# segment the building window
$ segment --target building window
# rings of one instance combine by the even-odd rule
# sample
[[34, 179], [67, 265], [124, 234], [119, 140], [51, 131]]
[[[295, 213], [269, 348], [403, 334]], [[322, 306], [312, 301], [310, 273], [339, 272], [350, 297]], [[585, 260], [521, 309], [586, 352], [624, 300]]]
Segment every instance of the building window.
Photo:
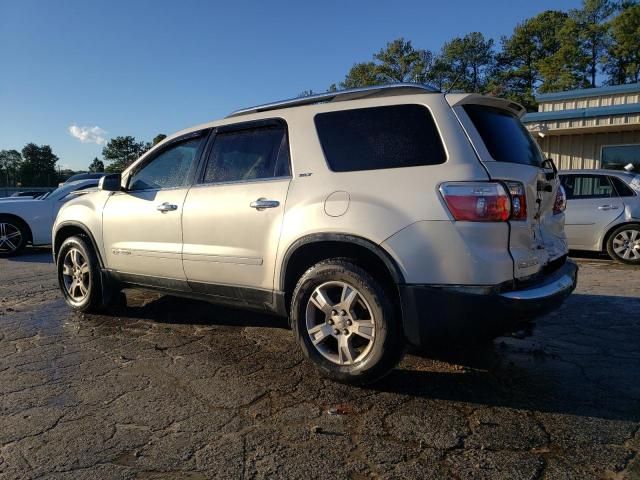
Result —
[[602, 147], [602, 154], [601, 158], [602, 168], [621, 170], [627, 165], [630, 164], [634, 165], [634, 171], [640, 171], [640, 144], [632, 144], [630, 145], [611, 145]]

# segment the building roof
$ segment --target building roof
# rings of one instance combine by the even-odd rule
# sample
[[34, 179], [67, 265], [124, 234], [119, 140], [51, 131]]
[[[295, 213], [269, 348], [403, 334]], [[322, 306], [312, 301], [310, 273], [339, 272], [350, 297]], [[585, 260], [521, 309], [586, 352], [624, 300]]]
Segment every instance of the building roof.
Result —
[[631, 104], [626, 104], [607, 106], [575, 109], [528, 113], [523, 116], [521, 120], [525, 123], [530, 123], [548, 121], [574, 119], [588, 118], [617, 115], [640, 113], [640, 103], [633, 103]]
[[623, 93], [633, 93], [640, 92], [640, 83], [632, 83], [630, 84], [626, 84], [611, 86], [605, 86], [593, 88], [578, 89], [559, 92], [537, 94], [535, 97], [537, 102], [542, 102], [592, 97], [620, 94]]

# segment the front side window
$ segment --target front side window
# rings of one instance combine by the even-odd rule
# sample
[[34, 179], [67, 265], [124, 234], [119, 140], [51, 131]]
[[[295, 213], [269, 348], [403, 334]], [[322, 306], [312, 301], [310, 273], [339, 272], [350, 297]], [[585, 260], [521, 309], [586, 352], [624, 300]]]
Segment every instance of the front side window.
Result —
[[536, 143], [519, 119], [513, 114], [505, 110], [487, 106], [470, 104], [463, 107], [479, 134], [492, 158], [497, 161], [530, 165], [541, 167], [543, 160], [542, 154]]
[[634, 166], [636, 170], [640, 170], [640, 144], [634, 144], [630, 145], [611, 145], [602, 147], [601, 157], [602, 168], [621, 170], [626, 166], [630, 164]]
[[189, 175], [194, 165], [197, 153], [202, 141], [203, 136], [183, 141], [173, 145], [164, 150], [134, 174], [129, 183], [129, 190], [135, 191], [137, 190], [160, 189], [183, 187], [187, 186], [189, 181]]
[[441, 164], [446, 161], [446, 152], [432, 116], [428, 109], [423, 106], [414, 104], [356, 109], [323, 113], [315, 115], [315, 125], [329, 168], [335, 172], [343, 172], [384, 169]]
[[239, 130], [225, 131], [217, 133], [212, 147], [204, 174], [203, 183], [217, 183], [247, 181], [290, 176], [289, 157], [289, 149], [285, 125], [273, 125]]
[[615, 195], [612, 185], [607, 176], [601, 175], [567, 175], [561, 177], [561, 181], [566, 193], [568, 199], [608, 198]]

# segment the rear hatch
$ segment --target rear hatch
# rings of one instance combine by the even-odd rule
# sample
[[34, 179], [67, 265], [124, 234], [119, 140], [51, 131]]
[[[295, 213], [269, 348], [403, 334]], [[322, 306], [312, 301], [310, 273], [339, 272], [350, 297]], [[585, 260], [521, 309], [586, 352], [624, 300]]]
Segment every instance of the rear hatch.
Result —
[[468, 136], [481, 162], [492, 180], [504, 182], [510, 191], [512, 199], [512, 217], [509, 221], [510, 227], [509, 249], [514, 261], [514, 277], [521, 280], [562, 263], [568, 250], [564, 230], [564, 213], [553, 211], [560, 184], [554, 169], [545, 159], [539, 147], [519, 119], [525, 109], [517, 104], [506, 100], [470, 94], [452, 94], [445, 97], [453, 108]]

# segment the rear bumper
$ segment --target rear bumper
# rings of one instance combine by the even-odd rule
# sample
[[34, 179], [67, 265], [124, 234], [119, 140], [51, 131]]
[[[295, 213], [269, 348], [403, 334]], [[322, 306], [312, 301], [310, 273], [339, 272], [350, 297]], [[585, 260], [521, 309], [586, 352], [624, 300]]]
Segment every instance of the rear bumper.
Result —
[[462, 292], [459, 288], [421, 285], [399, 285], [400, 290], [405, 336], [411, 344], [421, 347], [443, 338], [467, 338], [495, 336], [513, 329], [522, 323], [558, 308], [576, 287], [578, 266], [573, 262], [568, 260], [560, 268], [531, 285], [519, 290], [481, 294]]

